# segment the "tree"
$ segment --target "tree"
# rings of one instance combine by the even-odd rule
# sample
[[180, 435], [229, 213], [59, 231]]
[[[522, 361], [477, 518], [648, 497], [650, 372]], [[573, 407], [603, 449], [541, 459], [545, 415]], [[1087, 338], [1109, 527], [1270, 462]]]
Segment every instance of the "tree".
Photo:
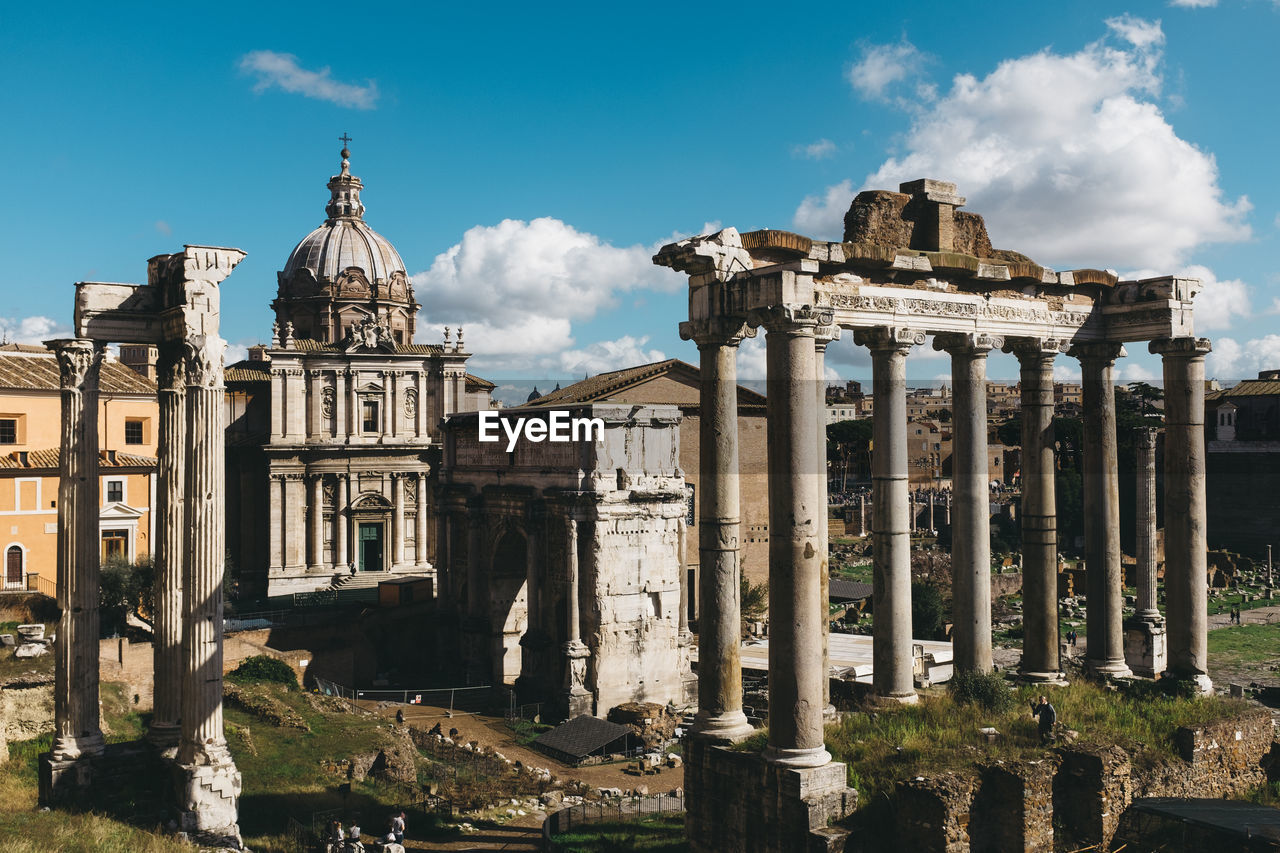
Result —
[[872, 438], [872, 418], [841, 421], [827, 425], [828, 459], [841, 465], [842, 479], [842, 489], [847, 488], [850, 466], [854, 467], [856, 471], [862, 471], [864, 463], [869, 467], [870, 450]]
[[760, 618], [766, 614], [768, 602], [768, 589], [767, 584], [751, 584], [745, 573], [740, 576], [740, 611], [742, 619], [753, 621]]
[[108, 560], [101, 568], [99, 589], [100, 633], [104, 637], [122, 634], [125, 630], [127, 613], [140, 609], [148, 612], [154, 609], [154, 565], [150, 556], [133, 562], [120, 558]]
[[912, 636], [917, 639], [936, 640], [945, 639], [945, 628], [946, 608], [940, 591], [932, 584], [917, 581], [912, 584], [911, 596], [912, 606]]

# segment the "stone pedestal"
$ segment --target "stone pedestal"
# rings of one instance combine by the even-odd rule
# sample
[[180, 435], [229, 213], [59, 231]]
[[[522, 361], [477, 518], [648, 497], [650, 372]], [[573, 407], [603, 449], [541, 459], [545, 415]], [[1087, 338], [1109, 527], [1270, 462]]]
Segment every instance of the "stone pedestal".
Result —
[[590, 656], [590, 649], [579, 640], [574, 639], [564, 644], [563, 651], [565, 658], [566, 683], [562, 696], [562, 703], [566, 719], [594, 713], [593, 695], [586, 685], [586, 674], [587, 660]]
[[69, 759], [54, 758], [50, 753], [42, 753], [39, 758], [38, 775], [38, 801], [43, 806], [72, 805], [83, 802], [93, 786], [93, 756], [87, 755]]
[[785, 853], [793, 851], [843, 851], [848, 832], [830, 824], [851, 814], [857, 803], [857, 792], [846, 786], [846, 765], [834, 762], [811, 768], [792, 768], [770, 763], [761, 754], [735, 751], [694, 737], [685, 742], [686, 835], [693, 853]]
[[1124, 634], [1124, 646], [1125, 660], [1133, 674], [1154, 679], [1159, 674], [1164, 672], [1168, 665], [1167, 646], [1167, 636], [1163, 620], [1155, 621], [1137, 619], [1126, 622]]
[[189, 834], [194, 842], [202, 845], [231, 847], [238, 850], [242, 846], [238, 826], [238, 799], [242, 789], [241, 775], [232, 763], [227, 762], [211, 765], [177, 764], [173, 767], [181, 804], [179, 824], [181, 829]]

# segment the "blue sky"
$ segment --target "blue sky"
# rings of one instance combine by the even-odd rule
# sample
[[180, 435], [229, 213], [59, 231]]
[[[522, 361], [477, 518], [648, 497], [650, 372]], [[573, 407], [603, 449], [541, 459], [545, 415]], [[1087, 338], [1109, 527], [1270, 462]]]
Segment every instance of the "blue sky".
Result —
[[[68, 327], [75, 280], [143, 280], [146, 258], [193, 242], [241, 247], [249, 256], [224, 286], [223, 333], [236, 353], [268, 336], [275, 276], [295, 242], [320, 223], [343, 132], [352, 134], [352, 170], [365, 181], [366, 220], [398, 246], [424, 306], [417, 340], [438, 342], [443, 325], [465, 325], [476, 372], [492, 376], [572, 377], [662, 357], [697, 358], [675, 331], [686, 310], [681, 279], [648, 263], [656, 245], [709, 227], [784, 228], [831, 240], [854, 192], [923, 176], [955, 180], [971, 211], [985, 214], [994, 244], [1056, 267], [1106, 266], [1124, 273], [1190, 273], [1204, 279], [1196, 330], [1216, 341], [1209, 372], [1228, 379], [1280, 364], [1280, 263], [1276, 262], [1280, 163], [1273, 154], [1278, 118], [1268, 101], [1280, 67], [1275, 48], [1280, 8], [1270, 0], [1184, 0], [1172, 3], [1025, 3], [1003, 2], [682, 5], [530, 4], [337, 4], [7, 5], [0, 14], [7, 205], [0, 241], [6, 262], [0, 326], [10, 339], [46, 338]], [[847, 340], [833, 347], [827, 362], [841, 376], [866, 376], [868, 360]], [[1155, 377], [1160, 366], [1142, 347], [1131, 347], [1122, 378]], [[923, 350], [909, 360], [911, 377], [929, 379], [947, 372], [946, 360]], [[744, 375], [762, 368], [762, 350], [754, 343], [742, 353]], [[995, 358], [992, 374], [1015, 375], [1008, 358]]]

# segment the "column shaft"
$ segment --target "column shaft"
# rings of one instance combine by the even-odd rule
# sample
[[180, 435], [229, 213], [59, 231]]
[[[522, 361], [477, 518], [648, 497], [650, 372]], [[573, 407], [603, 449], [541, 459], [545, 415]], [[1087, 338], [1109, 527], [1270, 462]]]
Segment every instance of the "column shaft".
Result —
[[1061, 681], [1061, 676], [1057, 598], [1057, 557], [1058, 549], [1056, 523], [1053, 363], [1060, 347], [1055, 341], [1020, 341], [1012, 348], [1020, 363], [1022, 431], [1021, 438], [1021, 515], [1023, 569], [1024, 625], [1023, 655], [1019, 667], [1020, 677], [1033, 681]]
[[309, 413], [308, 440], [319, 441], [323, 439], [323, 415], [322, 411], [323, 395], [323, 370], [311, 370], [309, 374], [311, 381], [307, 401], [307, 409]]
[[1162, 355], [1165, 389], [1165, 494], [1166, 610], [1169, 644], [1169, 675], [1194, 681], [1202, 692], [1212, 691], [1207, 664], [1207, 566], [1204, 419], [1204, 356], [1211, 350], [1208, 339], [1178, 338], [1150, 344], [1151, 351]]
[[104, 746], [99, 717], [99, 495], [98, 447], [99, 425], [99, 380], [103, 351], [101, 345], [86, 339], [49, 341], [56, 354], [61, 377], [61, 438], [59, 464], [57, 563], [57, 598], [61, 613], [57, 628], [54, 696], [55, 734], [50, 753], [57, 761], [102, 753]]
[[405, 550], [405, 508], [404, 483], [405, 475], [401, 473], [392, 473], [392, 501], [393, 505], [392, 526], [393, 561], [392, 568], [398, 569], [404, 564]]
[[815, 339], [814, 372], [814, 386], [816, 394], [816, 442], [817, 464], [820, 472], [819, 483], [819, 505], [817, 547], [820, 560], [819, 572], [821, 609], [823, 712], [828, 717], [834, 716], [835, 709], [830, 700], [830, 664], [829, 641], [830, 626], [829, 557], [829, 505], [827, 453], [825, 375], [825, 352], [829, 342], [839, 338], [839, 327], [824, 327], [819, 329]]
[[[415, 526], [415, 560], [417, 568], [422, 569], [428, 568], [428, 511], [427, 476], [425, 472], [419, 472], [416, 478], [416, 509]], [[418, 404], [421, 405], [421, 397]]]
[[160, 383], [158, 394], [159, 414], [156, 515], [159, 521], [154, 539], [155, 552], [155, 612], [153, 650], [154, 683], [153, 715], [147, 738], [159, 747], [175, 746], [179, 740], [184, 657], [182, 648], [183, 568], [185, 525], [184, 515], [186, 418], [185, 403], [185, 372], [180, 349], [175, 344], [163, 346], [157, 372]]
[[1135, 616], [1141, 618], [1159, 617], [1157, 598], [1157, 521], [1156, 496], [1156, 429], [1139, 429], [1135, 442], [1136, 452], [1137, 501], [1136, 514], [1137, 606]]
[[347, 517], [347, 509], [349, 501], [348, 492], [349, 474], [343, 473], [337, 476], [337, 494], [333, 517], [335, 528], [334, 534], [335, 548], [335, 571], [349, 571], [351, 564], [351, 560], [349, 548], [349, 521]]
[[769, 613], [770, 617], [769, 676], [770, 723], [767, 756], [774, 763], [794, 767], [822, 766], [831, 760], [824, 744], [823, 719], [824, 700], [822, 654], [824, 612], [819, 544], [819, 515], [823, 508], [820, 484], [824, 474], [816, 457], [817, 407], [812, 385], [815, 374], [814, 321], [775, 315], [766, 323], [769, 504]]
[[323, 475], [313, 474], [309, 478], [309, 547], [310, 555], [308, 571], [316, 573], [325, 572], [324, 553], [324, 538]]
[[906, 357], [913, 343], [922, 343], [924, 335], [898, 329], [878, 328], [856, 334], [855, 340], [870, 347], [872, 356], [874, 405], [872, 470], [873, 492], [872, 528], [873, 546], [873, 693], [883, 700], [911, 703], [917, 700], [914, 690], [911, 610], [910, 533], [912, 526], [909, 487], [905, 383]]
[[177, 760], [184, 765], [230, 765], [232, 761], [224, 739], [222, 713], [222, 678], [223, 586], [225, 563], [225, 462], [223, 358], [226, 343], [213, 334], [189, 339], [186, 352], [187, 392], [185, 526], [186, 562], [183, 586], [186, 669], [182, 698], [182, 736]]
[[346, 411], [346, 394], [344, 377], [345, 372], [341, 370], [333, 371], [334, 380], [333, 393], [334, 408], [332, 422], [332, 435], [336, 438], [344, 438], [347, 430]]
[[1072, 350], [1081, 360], [1084, 416], [1084, 504], [1087, 570], [1087, 666], [1096, 675], [1127, 675], [1130, 671], [1124, 659], [1122, 577], [1120, 546], [1116, 419], [1113, 371], [1115, 359], [1125, 353], [1119, 344], [1102, 343], [1078, 346]]
[[388, 370], [382, 372], [383, 386], [383, 400], [381, 424], [381, 440], [385, 440], [392, 434], [392, 397], [391, 393], [393, 381], [393, 372]]
[[740, 654], [740, 501], [738, 467], [737, 335], [709, 338], [699, 342], [700, 368], [699, 479], [698, 512], [700, 568], [698, 574], [699, 709], [692, 731], [713, 740], [727, 742], [746, 736], [752, 730], [743, 712]]

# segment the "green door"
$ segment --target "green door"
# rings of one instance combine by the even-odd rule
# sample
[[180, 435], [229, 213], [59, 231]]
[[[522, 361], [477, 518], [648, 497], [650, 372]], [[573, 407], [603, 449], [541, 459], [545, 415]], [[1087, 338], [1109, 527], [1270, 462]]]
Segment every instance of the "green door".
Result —
[[378, 523], [360, 523], [358, 532], [359, 548], [359, 570], [364, 571], [383, 571], [383, 561], [382, 525]]

